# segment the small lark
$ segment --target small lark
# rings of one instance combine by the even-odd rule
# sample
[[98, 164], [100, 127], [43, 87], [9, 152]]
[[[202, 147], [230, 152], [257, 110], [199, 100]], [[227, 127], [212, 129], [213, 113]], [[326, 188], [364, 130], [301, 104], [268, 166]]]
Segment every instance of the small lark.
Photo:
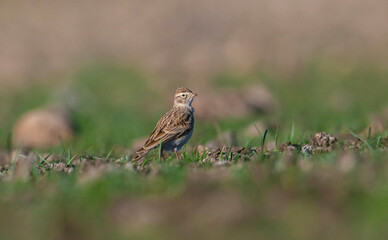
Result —
[[133, 161], [137, 161], [147, 154], [148, 152], [162, 144], [161, 149], [163, 153], [164, 150], [169, 151], [174, 151], [178, 159], [180, 159], [177, 152], [186, 144], [192, 135], [194, 126], [194, 109], [191, 105], [194, 98], [198, 95], [187, 88], [181, 87], [176, 90], [174, 98], [174, 103], [173, 108], [164, 115], [158, 122], [155, 128], [142, 148], [136, 152], [137, 156], [133, 158]]

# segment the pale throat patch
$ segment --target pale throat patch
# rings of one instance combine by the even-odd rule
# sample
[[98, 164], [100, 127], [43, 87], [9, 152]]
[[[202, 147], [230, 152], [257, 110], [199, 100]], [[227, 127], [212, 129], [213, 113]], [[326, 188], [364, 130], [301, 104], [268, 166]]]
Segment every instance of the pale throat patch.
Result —
[[175, 106], [184, 107], [191, 107], [191, 104], [187, 103], [175, 103]]
[[187, 103], [175, 103], [174, 106], [177, 107], [189, 108], [191, 112], [195, 113], [194, 112], [194, 108], [191, 106], [191, 102]]

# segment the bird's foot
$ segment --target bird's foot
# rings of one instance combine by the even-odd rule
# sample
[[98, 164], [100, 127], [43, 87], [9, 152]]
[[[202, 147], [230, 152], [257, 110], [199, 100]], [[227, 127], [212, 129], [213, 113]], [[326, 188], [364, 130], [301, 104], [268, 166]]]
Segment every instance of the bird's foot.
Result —
[[182, 159], [181, 155], [179, 154], [178, 153], [176, 147], [174, 150], [175, 156], [176, 154], [177, 159], [181, 161]]

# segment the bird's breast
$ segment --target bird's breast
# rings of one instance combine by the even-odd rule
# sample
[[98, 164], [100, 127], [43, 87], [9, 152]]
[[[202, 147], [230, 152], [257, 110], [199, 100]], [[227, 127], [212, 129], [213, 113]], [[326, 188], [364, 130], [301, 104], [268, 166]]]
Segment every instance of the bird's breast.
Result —
[[163, 144], [163, 149], [169, 151], [173, 151], [176, 147], [178, 151], [179, 150], [186, 144], [191, 137], [193, 133], [193, 127], [190, 131], [183, 135], [178, 138], [172, 140], [167, 143]]

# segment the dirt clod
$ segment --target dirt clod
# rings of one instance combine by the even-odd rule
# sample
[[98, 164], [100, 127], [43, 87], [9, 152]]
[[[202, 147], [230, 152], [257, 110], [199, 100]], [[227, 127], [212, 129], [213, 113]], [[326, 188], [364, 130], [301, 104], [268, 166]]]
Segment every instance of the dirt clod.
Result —
[[4, 151], [5, 152], [0, 152], [0, 167], [10, 163], [11, 160], [9, 155], [8, 153]]
[[277, 147], [280, 152], [294, 152], [297, 150], [297, 146], [299, 145], [291, 144], [291, 142], [287, 142], [282, 144], [281, 144]]
[[221, 148], [210, 148], [206, 150], [207, 157], [202, 161], [205, 162], [209, 162], [214, 163], [220, 161], [232, 161], [238, 158], [241, 159], [250, 158], [252, 154], [249, 150], [243, 147], [225, 147]]
[[335, 137], [325, 132], [318, 132], [320, 133], [316, 133], [310, 141], [310, 145], [313, 147], [315, 151], [331, 151], [334, 147], [337, 140]]
[[313, 146], [309, 145], [311, 144], [307, 144], [301, 147], [301, 153], [307, 156], [311, 156], [313, 153]]
[[362, 140], [350, 133], [349, 133], [342, 135], [340, 139], [344, 141], [343, 151], [352, 151], [361, 149], [364, 144]]
[[52, 170], [53, 169], [54, 171], [61, 172], [59, 171], [64, 171], [65, 167], [66, 169], [66, 164], [62, 162], [57, 163], [53, 164]]
[[388, 137], [385, 137], [387, 138], [383, 138], [381, 141], [381, 143], [384, 147], [388, 147]]

